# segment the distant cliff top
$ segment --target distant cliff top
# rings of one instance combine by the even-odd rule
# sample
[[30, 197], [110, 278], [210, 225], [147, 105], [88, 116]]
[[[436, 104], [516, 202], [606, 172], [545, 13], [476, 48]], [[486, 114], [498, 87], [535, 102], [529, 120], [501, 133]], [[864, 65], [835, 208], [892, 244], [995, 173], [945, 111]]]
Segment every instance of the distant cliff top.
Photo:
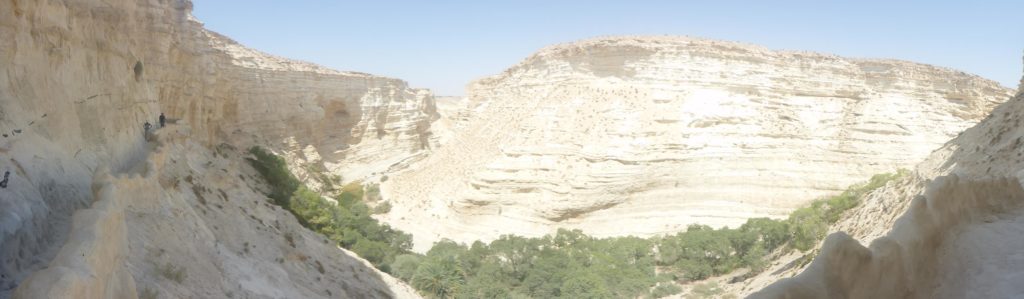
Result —
[[311, 72], [321, 74], [339, 75], [361, 77], [380, 77], [367, 73], [335, 70], [309, 62], [286, 58], [270, 54], [247, 47], [228, 37], [213, 31], [208, 30], [204, 30], [204, 34], [209, 38], [212, 47], [223, 51], [233, 58], [232, 63], [239, 66], [269, 70], [288, 71]]
[[[498, 75], [477, 80], [486, 81], [496, 77], [502, 77], [519, 69], [528, 68], [539, 61], [586, 55], [588, 51], [604, 48], [636, 48], [638, 56], [645, 56], [660, 52], [670, 52], [717, 53], [724, 59], [744, 57], [756, 57], [800, 61], [814, 61], [818, 63], [833, 63], [856, 65], [865, 73], [882, 72], [897, 70], [919, 73], [931, 73], [937, 76], [952, 76], [949, 80], [968, 80], [978, 84], [989, 85], [997, 89], [1007, 89], [997, 82], [958, 70], [944, 67], [896, 59], [854, 58], [810, 51], [786, 50], [775, 50], [763, 46], [745, 43], [684, 36], [605, 36], [546, 46]], [[756, 60], [743, 59], [749, 62], [760, 62]]]

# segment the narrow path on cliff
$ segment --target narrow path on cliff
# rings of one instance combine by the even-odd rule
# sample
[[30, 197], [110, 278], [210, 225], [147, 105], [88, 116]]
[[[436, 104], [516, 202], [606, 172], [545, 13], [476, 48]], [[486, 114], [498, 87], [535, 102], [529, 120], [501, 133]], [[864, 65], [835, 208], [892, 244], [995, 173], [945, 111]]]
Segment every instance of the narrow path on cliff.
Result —
[[[74, 215], [78, 210], [67, 214], [53, 212], [47, 220], [51, 223], [50, 227], [54, 228], [46, 238], [46, 242], [40, 245], [37, 252], [23, 261], [27, 265], [16, 273], [4, 273], [0, 280], [0, 299], [9, 298], [20, 283], [34, 273], [49, 267], [66, 243], [72, 230]], [[118, 172], [110, 174], [116, 177], [121, 177], [137, 175], [143, 175], [147, 169], [149, 156], [160, 144], [155, 136], [162, 128], [152, 128], [149, 134], [150, 138], [147, 138], [143, 148], [134, 158], [134, 163]], [[92, 190], [84, 190], [90, 197], [88, 205], [82, 206], [79, 210], [91, 208], [95, 200]], [[33, 183], [26, 179], [25, 183]], [[38, 185], [35, 189], [41, 189]]]
[[116, 177], [124, 175], [130, 176], [135, 174], [144, 175], [148, 162], [149, 155], [159, 146], [159, 142], [156, 138], [156, 134], [163, 128], [153, 128], [146, 140], [145, 150], [138, 160], [124, 171], [119, 173], [111, 173]]
[[1024, 273], [1024, 238], [1024, 209], [1020, 209], [1006, 213], [986, 216], [982, 221], [963, 226], [952, 232], [953, 236], [939, 247], [936, 285], [930, 298], [1020, 298], [1024, 297]]

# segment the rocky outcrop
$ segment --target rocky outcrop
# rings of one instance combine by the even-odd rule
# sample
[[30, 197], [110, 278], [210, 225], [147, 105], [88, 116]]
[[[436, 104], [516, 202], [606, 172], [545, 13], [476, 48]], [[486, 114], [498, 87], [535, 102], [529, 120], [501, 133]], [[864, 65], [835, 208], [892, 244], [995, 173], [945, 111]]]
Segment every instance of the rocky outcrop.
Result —
[[90, 209], [77, 210], [69, 240], [45, 270], [35, 272], [16, 289], [13, 298], [135, 298], [137, 294], [155, 294], [166, 297], [317, 298], [418, 298], [412, 289], [373, 268], [369, 263], [339, 248], [322, 236], [304, 229], [290, 213], [265, 201], [259, 189], [265, 188], [257, 173], [229, 146], [218, 147], [215, 152], [189, 140], [189, 127], [174, 125], [157, 131], [153, 150], [146, 161], [124, 174], [96, 176], [97, 200]]
[[757, 298], [816, 298], [825, 297], [848, 298], [872, 297], [931, 298], [1009, 298], [1024, 295], [1019, 285], [1020, 270], [1024, 265], [1016, 256], [1021, 244], [1016, 237], [1024, 227], [1024, 160], [1021, 146], [1024, 134], [1019, 123], [1024, 116], [1024, 94], [1018, 92], [1017, 96], [996, 108], [985, 120], [945, 144], [917, 166], [913, 176], [874, 192], [864, 203], [844, 217], [833, 229], [839, 231], [826, 239], [819, 254], [806, 270], [795, 277], [782, 280], [751, 296]]
[[430, 121], [436, 117], [432, 97], [427, 91], [409, 88], [404, 81], [359, 73], [339, 72], [250, 50], [203, 28], [190, 14], [190, 0], [36, 1], [0, 1], [0, 93], [0, 172], [11, 171], [9, 187], [0, 191], [0, 297], [5, 297], [26, 275], [49, 263], [65, 240], [74, 210], [89, 206], [95, 199], [90, 188], [94, 172], [107, 167], [114, 173], [124, 172], [144, 159], [143, 122], [155, 123], [160, 112], [193, 127], [192, 138], [209, 147], [229, 142], [239, 146], [262, 145], [289, 158], [299, 174], [329, 170], [351, 180], [381, 172], [395, 164], [417, 158], [435, 139], [429, 134]]
[[426, 90], [409, 88], [404, 81], [359, 73], [339, 72], [311, 64], [284, 59], [264, 54], [237, 44], [227, 38], [208, 31], [203, 31], [213, 48], [228, 55], [215, 57], [224, 60], [214, 63], [216, 82], [205, 87], [216, 95], [213, 111], [184, 105], [170, 104], [165, 108], [175, 115], [187, 115], [190, 123], [201, 122], [213, 128], [205, 134], [208, 138], [241, 146], [263, 145], [285, 155], [300, 174], [330, 173], [339, 175], [346, 181], [356, 180], [380, 173], [392, 166], [406, 160], [419, 157], [436, 142], [430, 130], [431, 122], [438, 118], [432, 95]]
[[501, 74], [471, 83], [463, 119], [456, 116], [452, 139], [420, 164], [390, 177], [381, 189], [397, 206], [385, 218], [392, 224], [416, 235], [419, 250], [441, 237], [464, 241], [493, 238], [506, 233], [534, 236], [548, 233], [557, 227], [578, 228], [596, 236], [661, 234], [682, 230], [689, 224], [736, 225], [751, 217], [780, 217], [809, 200], [832, 193], [874, 174], [914, 165], [947, 140], [978, 121], [1011, 92], [994, 82], [953, 70], [901, 61], [851, 59], [805, 52], [783, 52], [742, 44], [687, 38], [627, 37], [597, 39], [546, 48]]
[[74, 214], [70, 236], [56, 257], [51, 261], [46, 269], [34, 273], [20, 285], [14, 294], [15, 298], [136, 298], [135, 282], [125, 266], [128, 254], [128, 246], [124, 215], [124, 206], [134, 190], [119, 190], [111, 183], [109, 173], [97, 176], [95, 200], [91, 208], [78, 211]]

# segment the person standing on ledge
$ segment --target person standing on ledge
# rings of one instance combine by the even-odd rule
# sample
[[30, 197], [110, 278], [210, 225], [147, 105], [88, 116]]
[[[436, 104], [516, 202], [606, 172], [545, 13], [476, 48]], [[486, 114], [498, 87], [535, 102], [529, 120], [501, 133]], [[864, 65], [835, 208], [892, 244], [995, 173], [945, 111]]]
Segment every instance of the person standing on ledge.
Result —
[[165, 126], [166, 119], [164, 113], [161, 112], [160, 116], [159, 117], [159, 121], [161, 128]]

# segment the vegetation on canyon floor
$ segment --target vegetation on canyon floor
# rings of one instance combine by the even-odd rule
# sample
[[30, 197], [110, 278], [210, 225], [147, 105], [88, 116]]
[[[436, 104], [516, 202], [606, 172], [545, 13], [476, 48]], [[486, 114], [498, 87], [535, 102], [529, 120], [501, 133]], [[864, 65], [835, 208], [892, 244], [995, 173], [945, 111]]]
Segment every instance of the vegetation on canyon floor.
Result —
[[278, 205], [293, 213], [301, 224], [310, 229], [324, 235], [329, 239], [365, 258], [381, 271], [390, 272], [390, 267], [397, 255], [410, 252], [412, 241], [411, 235], [394, 229], [370, 217], [372, 211], [363, 201], [363, 187], [358, 183], [349, 184], [341, 188], [335, 199], [336, 203], [328, 201], [304, 185], [288, 170], [286, 162], [281, 158], [259, 147], [254, 147], [249, 151], [253, 158], [249, 158], [249, 162], [264, 178], [270, 187], [269, 197]]
[[818, 200], [793, 212], [787, 219], [754, 218], [737, 228], [713, 228], [702, 225], [690, 225], [686, 231], [671, 235], [647, 238], [631, 237], [594, 238], [578, 230], [559, 230], [555, 234], [537, 238], [506, 235], [489, 243], [478, 241], [468, 245], [445, 240], [437, 243], [424, 255], [411, 252], [411, 236], [370, 218], [372, 211], [363, 201], [364, 189], [360, 183], [347, 184], [336, 197], [337, 204], [331, 203], [306, 187], [289, 172], [284, 160], [260, 148], [252, 148], [250, 161], [272, 187], [268, 195], [277, 204], [291, 211], [302, 224], [353, 251], [379, 268], [409, 283], [424, 295], [440, 298], [609, 298], [642, 296], [656, 298], [678, 293], [683, 290], [671, 282], [696, 281], [746, 268], [755, 274], [766, 268], [770, 254], [795, 250], [806, 251], [812, 248], [825, 236], [829, 225], [839, 220], [842, 213], [857, 205], [865, 195], [906, 173], [874, 175], [868, 182], [852, 186], [838, 195]]

